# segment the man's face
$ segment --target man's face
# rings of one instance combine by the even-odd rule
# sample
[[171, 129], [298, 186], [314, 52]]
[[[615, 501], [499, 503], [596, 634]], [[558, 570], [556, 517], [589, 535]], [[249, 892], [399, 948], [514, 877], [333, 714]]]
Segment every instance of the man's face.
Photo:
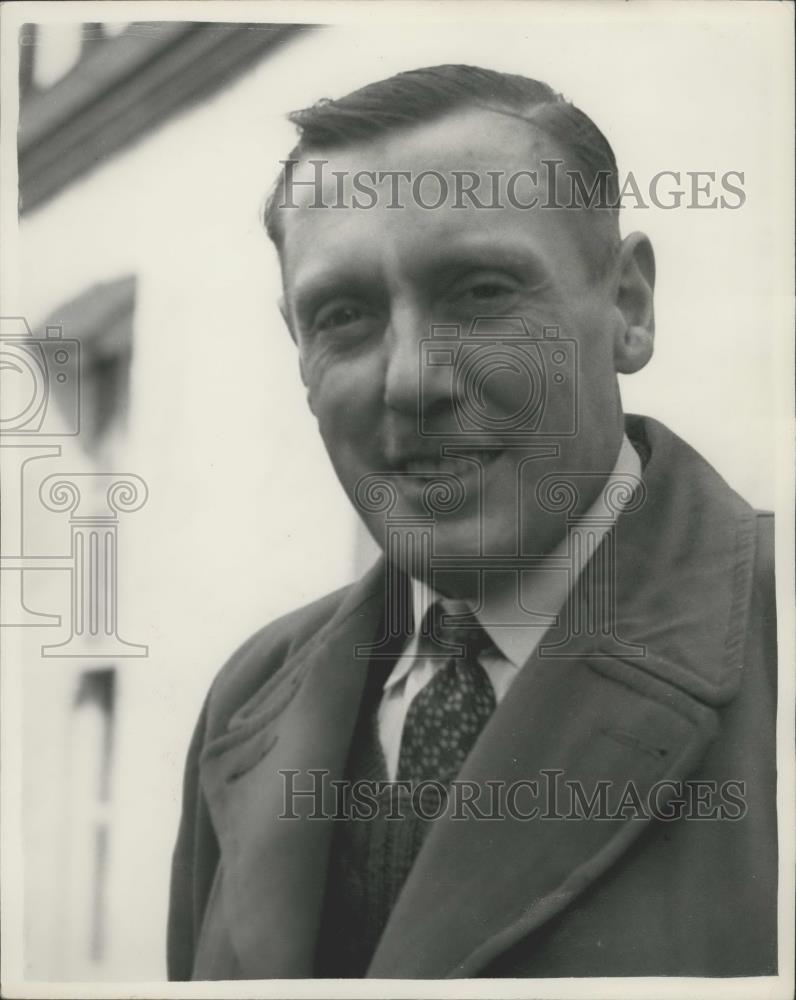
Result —
[[[285, 314], [298, 347], [309, 401], [339, 479], [379, 543], [384, 543], [384, 513], [364, 512], [355, 491], [365, 475], [382, 472], [394, 485], [399, 499], [392, 514], [423, 515], [423, 491], [434, 477], [457, 476], [465, 498], [456, 510], [435, 517], [434, 551], [440, 555], [541, 553], [548, 552], [563, 532], [561, 517], [540, 509], [535, 486], [550, 472], [609, 473], [622, 440], [622, 416], [615, 369], [615, 342], [621, 317], [616, 307], [616, 277], [600, 265], [604, 250], [592, 212], [545, 208], [543, 187], [537, 208], [452, 208], [452, 196], [437, 210], [417, 205], [406, 183], [399, 208], [390, 208], [392, 184], [384, 180], [373, 208], [310, 208], [316, 194], [310, 187], [294, 187], [297, 208], [283, 209]], [[487, 171], [540, 170], [539, 160], [557, 152], [526, 123], [494, 112], [471, 110], [316, 158], [326, 159], [324, 203], [335, 205], [337, 171], [349, 178], [358, 171], [439, 171], [453, 183], [452, 171], [472, 171], [484, 177], [482, 192], [488, 190]], [[459, 334], [442, 354], [422, 345], [441, 324]], [[565, 352], [543, 341], [544, 328], [557, 327]], [[586, 509], [603, 483], [593, 475], [594, 486], [578, 499], [579, 510]], [[520, 361], [526, 356], [543, 381], [532, 386]], [[441, 445], [454, 445], [471, 458], [441, 458]], [[522, 317], [531, 336], [525, 348], [520, 326], [500, 317]], [[479, 347], [464, 347], [475, 319]], [[305, 162], [294, 177], [308, 180], [315, 173]], [[423, 200], [433, 203], [438, 188], [423, 188]], [[542, 385], [545, 394], [541, 410], [532, 398]], [[491, 337], [496, 343], [495, 365], [487, 357]], [[471, 378], [455, 376], [467, 359]]]

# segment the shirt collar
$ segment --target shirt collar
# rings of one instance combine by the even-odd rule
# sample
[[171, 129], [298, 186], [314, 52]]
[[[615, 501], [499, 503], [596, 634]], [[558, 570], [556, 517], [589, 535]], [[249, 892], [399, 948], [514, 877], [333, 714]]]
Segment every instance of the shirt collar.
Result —
[[412, 578], [411, 582], [412, 586], [413, 633], [384, 685], [384, 690], [388, 690], [402, 681], [408, 674], [414, 665], [418, 650], [418, 637], [417, 632], [430, 607], [442, 597], [437, 592], [427, 584]]
[[[620, 511], [630, 502], [631, 496], [624, 490], [615, 490], [610, 504], [607, 499], [618, 478], [624, 486], [628, 475], [640, 480], [642, 470], [641, 459], [627, 436], [624, 434], [615, 464], [602, 489], [591, 506], [582, 516], [580, 523], [588, 522], [590, 534], [596, 547], [617, 517], [617, 507]], [[552, 572], [539, 567], [525, 572], [523, 579], [523, 604], [544, 615], [555, 616], [559, 613], [575, 583], [571, 575], [562, 571]], [[485, 626], [484, 627], [498, 650], [518, 669], [524, 665], [544, 632], [544, 628], [530, 628], [526, 626], [508, 627]], [[569, 539], [566, 535], [550, 553], [548, 559], [552, 560], [566, 555]], [[578, 531], [576, 524], [572, 530]]]

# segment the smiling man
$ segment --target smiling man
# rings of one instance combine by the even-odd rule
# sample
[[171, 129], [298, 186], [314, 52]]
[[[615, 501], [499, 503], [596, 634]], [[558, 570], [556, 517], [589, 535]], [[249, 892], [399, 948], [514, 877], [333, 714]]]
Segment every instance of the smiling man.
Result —
[[[645, 367], [653, 352], [654, 253], [645, 235], [619, 236], [617, 167], [610, 146], [592, 121], [543, 83], [472, 67], [444, 66], [406, 73], [293, 115], [301, 136], [269, 202], [265, 223], [281, 257], [284, 319], [296, 346], [307, 397], [338, 478], [385, 556], [361, 581], [267, 626], [240, 649], [213, 684], [188, 757], [182, 824], [174, 858], [169, 949], [172, 978], [761, 975], [776, 971], [775, 655], [771, 519], [750, 509], [690, 447], [653, 419], [624, 416], [616, 375]], [[562, 198], [559, 177], [577, 180]]]

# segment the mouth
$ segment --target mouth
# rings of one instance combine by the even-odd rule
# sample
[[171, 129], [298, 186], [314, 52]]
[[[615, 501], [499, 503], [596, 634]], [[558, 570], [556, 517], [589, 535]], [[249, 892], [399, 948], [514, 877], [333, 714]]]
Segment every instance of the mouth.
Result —
[[452, 455], [427, 454], [406, 456], [393, 463], [394, 470], [409, 476], [426, 477], [445, 474], [469, 479], [475, 477], [479, 471], [488, 469], [505, 451], [501, 448], [480, 449], [470, 458], [466, 459]]

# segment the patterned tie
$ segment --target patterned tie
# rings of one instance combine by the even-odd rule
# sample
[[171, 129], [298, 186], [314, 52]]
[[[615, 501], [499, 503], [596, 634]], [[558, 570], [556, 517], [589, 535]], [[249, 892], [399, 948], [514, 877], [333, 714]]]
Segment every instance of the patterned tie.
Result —
[[[447, 785], [455, 778], [497, 703], [493, 686], [483, 667], [478, 662], [479, 653], [493, 644], [475, 617], [471, 614], [468, 620], [452, 626], [436, 624], [435, 633], [438, 639], [464, 647], [464, 656], [451, 656], [412, 700], [405, 721], [399, 757], [397, 778], [414, 784], [431, 780]], [[451, 612], [438, 603], [428, 610], [439, 623], [440, 611]]]

